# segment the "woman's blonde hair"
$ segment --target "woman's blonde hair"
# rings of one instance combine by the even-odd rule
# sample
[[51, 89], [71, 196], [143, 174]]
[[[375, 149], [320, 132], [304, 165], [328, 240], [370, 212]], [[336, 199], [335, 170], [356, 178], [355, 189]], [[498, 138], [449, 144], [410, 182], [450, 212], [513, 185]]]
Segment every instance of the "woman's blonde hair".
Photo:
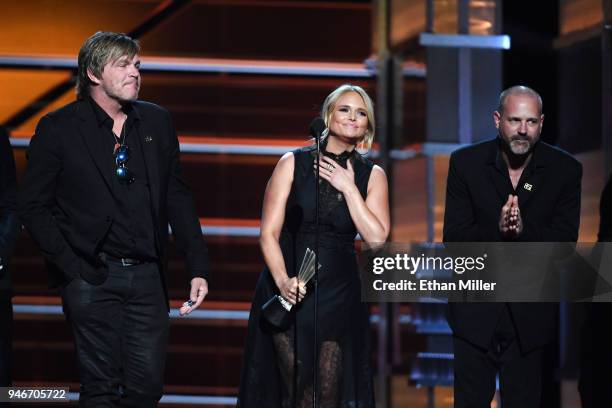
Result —
[[356, 92], [361, 96], [366, 106], [367, 117], [368, 121], [368, 128], [363, 138], [360, 142], [360, 146], [359, 150], [369, 151], [373, 142], [375, 131], [374, 105], [372, 100], [362, 87], [351, 84], [343, 84], [330, 93], [326, 98], [321, 109], [321, 116], [325, 122], [326, 128], [322, 135], [325, 139], [329, 134], [329, 123], [337, 102], [346, 92]]

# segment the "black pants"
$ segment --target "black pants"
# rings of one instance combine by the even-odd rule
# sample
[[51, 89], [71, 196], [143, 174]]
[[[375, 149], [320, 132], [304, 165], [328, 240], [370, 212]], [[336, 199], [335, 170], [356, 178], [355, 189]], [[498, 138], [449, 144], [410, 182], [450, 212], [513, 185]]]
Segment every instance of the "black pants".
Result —
[[455, 408], [489, 408], [496, 389], [496, 376], [499, 372], [499, 382], [502, 408], [539, 408], [541, 399], [542, 365], [543, 349], [537, 349], [527, 353], [521, 352], [507, 306], [501, 316], [489, 349], [484, 350], [465, 340], [454, 337], [454, 382]]
[[609, 323], [612, 315], [612, 303], [593, 303], [585, 305], [586, 313], [586, 320], [582, 329], [579, 391], [583, 408], [612, 407], [612, 390], [610, 386], [610, 369], [612, 365], [612, 328]]
[[167, 345], [169, 321], [168, 311], [157, 265], [152, 263], [126, 267], [113, 264], [109, 265], [109, 276], [103, 284], [94, 286], [79, 278], [75, 279], [62, 289], [64, 311], [72, 326], [78, 360], [81, 387], [79, 407], [155, 407], [162, 395], [163, 379]]

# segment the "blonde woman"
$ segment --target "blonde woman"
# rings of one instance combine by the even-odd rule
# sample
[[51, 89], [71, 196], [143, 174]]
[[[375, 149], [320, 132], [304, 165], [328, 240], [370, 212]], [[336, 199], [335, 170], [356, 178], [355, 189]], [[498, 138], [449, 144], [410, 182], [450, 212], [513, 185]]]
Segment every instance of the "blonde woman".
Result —
[[[318, 318], [316, 345], [319, 363], [313, 365], [314, 325], [312, 288], [298, 280], [297, 273], [307, 248], [314, 249], [315, 227], [316, 149], [312, 146], [284, 154], [276, 166], [266, 189], [263, 206], [260, 243], [266, 267], [258, 282], [251, 311], [238, 404], [241, 408], [264, 407], [312, 407], [313, 374], [317, 373], [318, 407], [374, 407], [369, 346], [369, 318], [367, 305], [360, 302], [360, 284], [354, 242], [357, 232], [365, 242], [378, 243], [386, 241], [390, 229], [387, 180], [384, 171], [358, 153], [357, 149], [369, 149], [373, 141], [375, 125], [372, 100], [360, 86], [345, 84], [333, 91], [324, 102], [321, 114], [326, 126], [323, 136], [320, 166], [319, 249]], [[262, 318], [262, 306], [277, 293], [293, 305], [291, 319], [286, 327], [273, 326]]]

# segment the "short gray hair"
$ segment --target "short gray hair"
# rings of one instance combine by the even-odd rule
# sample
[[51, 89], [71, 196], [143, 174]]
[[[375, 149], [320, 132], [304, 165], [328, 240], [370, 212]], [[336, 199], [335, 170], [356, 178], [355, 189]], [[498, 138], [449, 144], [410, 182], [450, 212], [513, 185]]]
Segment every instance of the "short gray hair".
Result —
[[323, 133], [323, 137], [327, 137], [329, 133], [329, 124], [334, 109], [337, 102], [341, 96], [348, 92], [356, 92], [361, 96], [366, 106], [366, 110], [368, 122], [368, 128], [364, 136], [362, 143], [365, 149], [368, 150], [371, 148], [373, 142], [375, 131], [375, 126], [374, 105], [372, 100], [363, 88], [357, 85], [347, 83], [339, 86], [326, 97], [321, 110], [321, 116], [323, 119], [327, 128]]
[[78, 99], [83, 99], [89, 95], [89, 90], [91, 82], [88, 76], [88, 70], [97, 78], [101, 77], [105, 65], [125, 55], [132, 58], [140, 52], [140, 46], [138, 41], [122, 33], [106, 32], [97, 32], [85, 41], [79, 52], [78, 59], [78, 71], [76, 89]]
[[521, 85], [517, 85], [506, 89], [500, 94], [498, 108], [497, 106], [497, 111], [499, 114], [503, 114], [507, 98], [512, 95], [525, 95], [533, 97], [538, 103], [540, 115], [543, 111], [543, 104], [541, 96], [537, 92], [531, 88], [526, 86]]

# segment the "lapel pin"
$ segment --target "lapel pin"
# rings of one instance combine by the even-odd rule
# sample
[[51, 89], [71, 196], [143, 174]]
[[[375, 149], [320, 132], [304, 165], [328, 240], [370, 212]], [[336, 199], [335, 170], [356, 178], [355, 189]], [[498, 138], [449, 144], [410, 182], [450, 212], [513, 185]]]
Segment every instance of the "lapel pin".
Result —
[[531, 191], [533, 186], [531, 185], [533, 184], [525, 183], [523, 187], [524, 187], [525, 190], [530, 191]]
[[151, 142], [153, 140], [151, 136], [149, 135], [147, 135], [144, 137], [144, 141], [147, 142]]

